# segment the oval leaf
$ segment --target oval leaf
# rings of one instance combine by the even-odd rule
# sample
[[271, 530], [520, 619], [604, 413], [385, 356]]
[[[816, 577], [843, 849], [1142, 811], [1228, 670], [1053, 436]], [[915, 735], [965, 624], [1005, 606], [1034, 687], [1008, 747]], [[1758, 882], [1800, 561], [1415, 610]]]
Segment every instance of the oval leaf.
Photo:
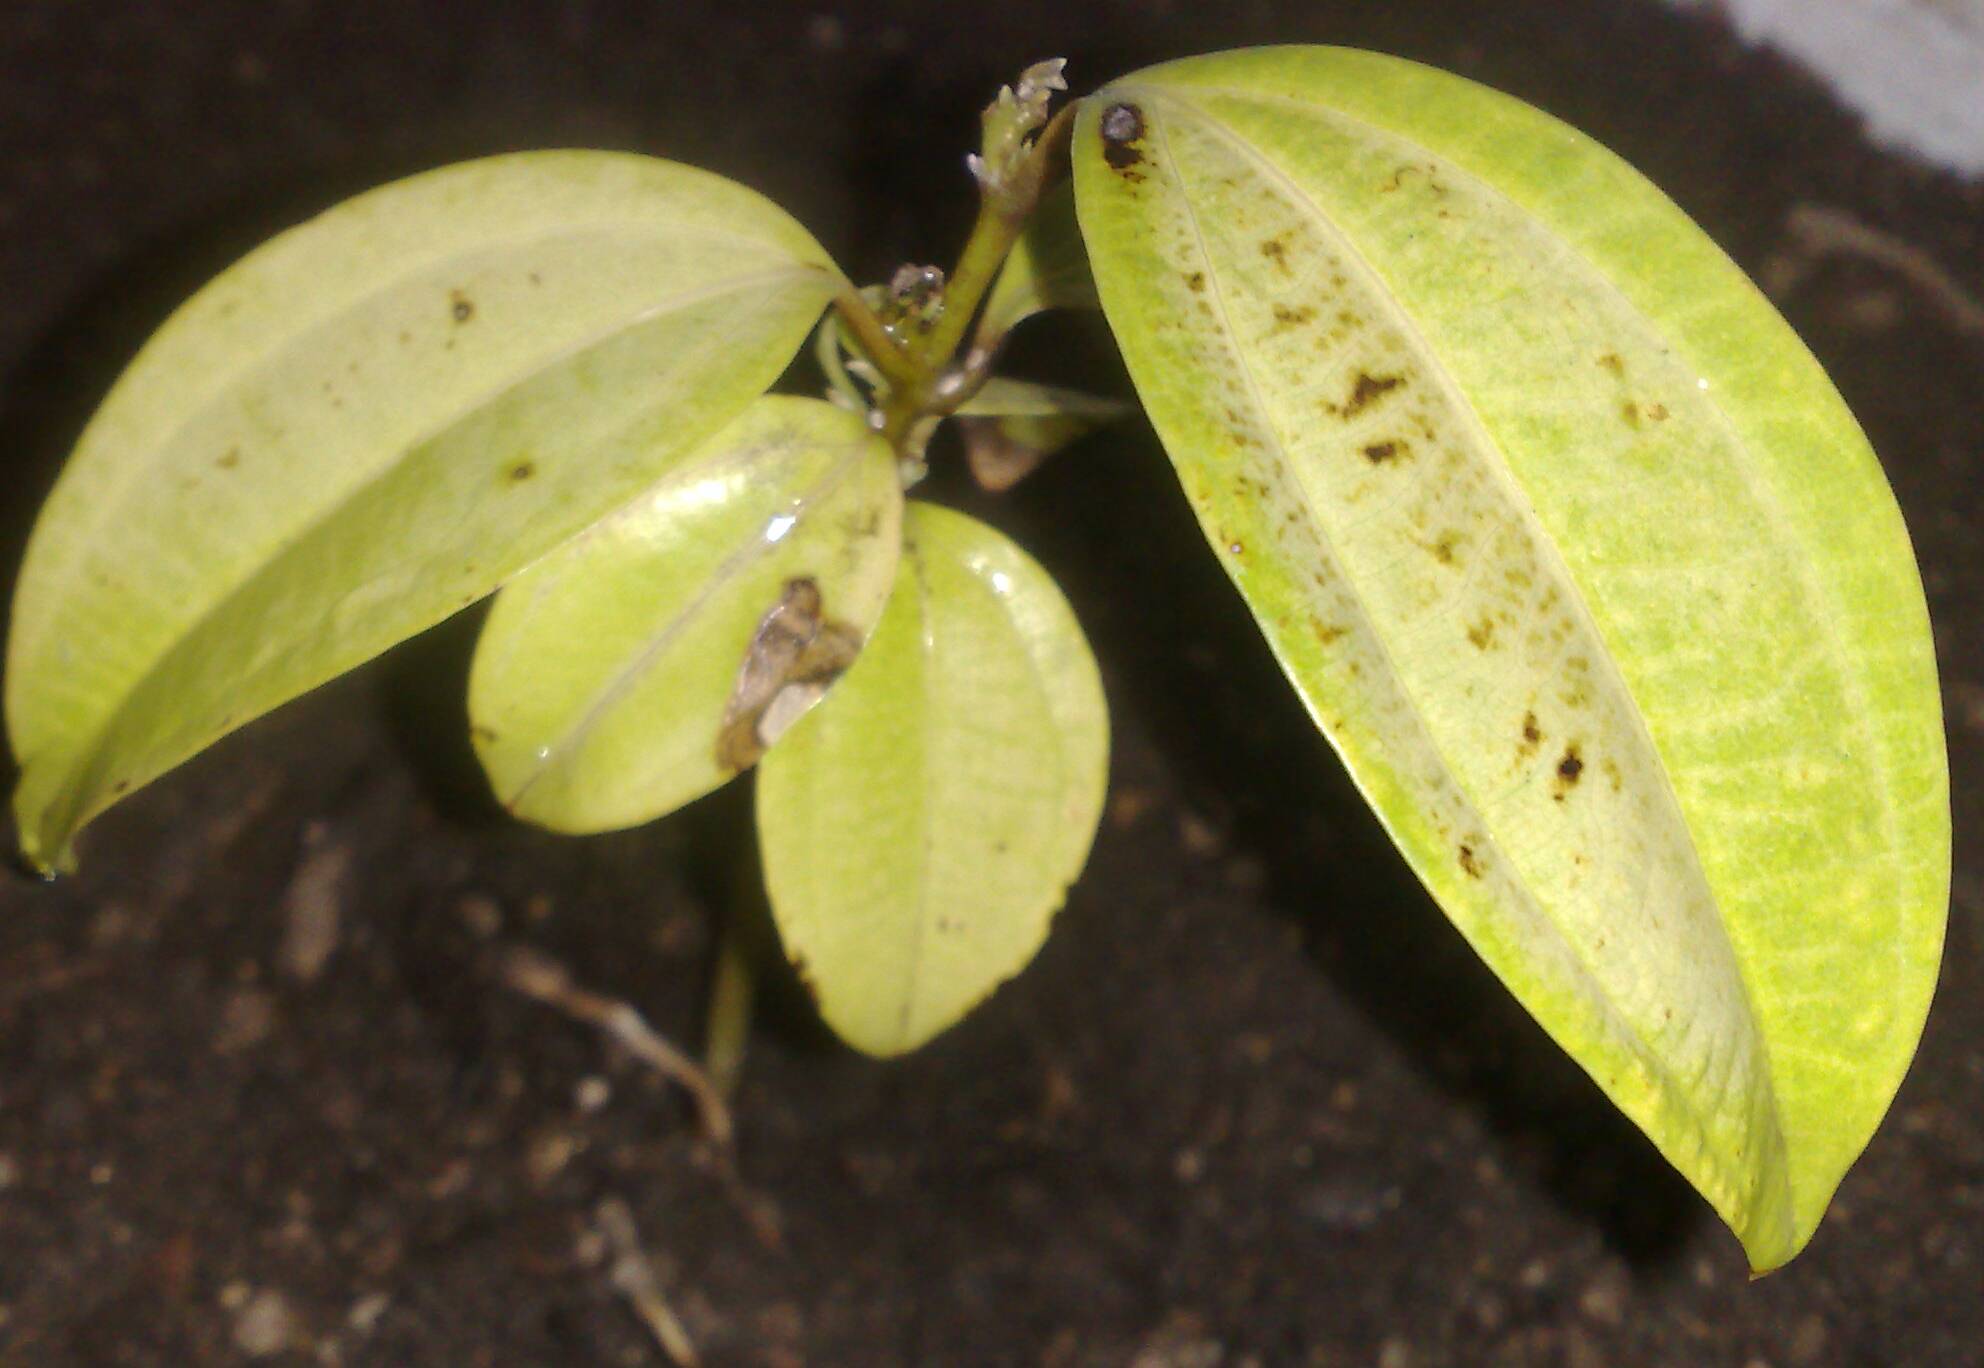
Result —
[[1031, 959], [1086, 856], [1099, 819], [1107, 769], [1107, 716], [1096, 667], [1068, 605], [1043, 570], [1000, 534], [955, 512], [915, 503], [906, 514], [901, 571], [884, 616], [858, 662], [824, 703], [766, 755], [757, 782], [758, 823], [771, 907], [788, 953], [816, 995], [825, 1020], [850, 1044], [873, 1055], [911, 1050], [952, 1024]]
[[6, 695], [8, 728], [24, 773], [15, 803], [25, 852], [40, 865], [64, 863], [74, 832], [96, 812], [246, 721], [438, 621], [647, 487], [776, 378], [841, 278], [799, 225], [757, 194], [704, 172], [625, 153], [559, 152], [503, 157], [441, 169], [361, 196], [263, 246], [197, 294], [152, 337], [91, 422], [35, 528], [15, 600]]
[[1200, 521], [1303, 699], [1421, 878], [1498, 976], [1728, 1220], [1761, 1270], [1799, 1250], [1889, 1102], [1917, 1042], [1939, 961], [1949, 870], [1947, 783], [1935, 671], [1920, 583], [1894, 500], [1860, 431], [1812, 357], [1742, 274], [1658, 190], [1587, 138], [1514, 100], [1413, 64], [1349, 50], [1269, 49], [1178, 63], [1133, 76], [1087, 101], [1073, 142], [1078, 202], [1104, 309]]
[[902, 499], [893, 452], [860, 417], [814, 399], [762, 397], [640, 499], [525, 571], [499, 592], [478, 644], [468, 695], [475, 747], [498, 797], [520, 816], [553, 829], [587, 833], [647, 822], [713, 789], [750, 764], [850, 665], [889, 597], [900, 540]]

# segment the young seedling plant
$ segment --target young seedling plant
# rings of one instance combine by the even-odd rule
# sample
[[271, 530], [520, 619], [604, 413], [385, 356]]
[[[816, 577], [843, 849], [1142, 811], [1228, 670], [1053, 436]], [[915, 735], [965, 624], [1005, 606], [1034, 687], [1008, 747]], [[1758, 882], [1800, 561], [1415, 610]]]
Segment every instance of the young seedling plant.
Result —
[[[834, 1031], [877, 1056], [915, 1049], [1027, 964], [1087, 855], [1103, 800], [1108, 723], [1096, 667], [1069, 607], [1041, 567], [988, 525], [912, 500], [933, 429], [955, 419], [980, 478], [1000, 486], [1117, 406], [993, 374], [1008, 332], [1043, 309], [1098, 307], [1209, 542], [1314, 720], [1423, 884], [1497, 976], [1725, 1218], [1760, 1271], [1799, 1252], [1887, 1107], [1916, 1046], [1939, 963], [1951, 863], [1946, 761], [1925, 599], [1898, 508], [1862, 432], [1813, 358], [1747, 278], [1656, 188], [1591, 140], [1525, 104], [1424, 66], [1366, 52], [1293, 46], [1194, 58], [1141, 71], [1052, 113], [1061, 64], [1034, 66], [984, 112], [977, 221], [953, 270], [912, 267], [862, 290], [777, 206], [718, 176], [645, 156], [575, 150], [504, 156], [444, 168], [364, 194], [265, 244], [194, 296], [148, 342], [92, 419], [33, 532], [15, 603], [5, 688], [21, 845], [35, 866], [65, 870], [88, 820], [237, 727], [493, 593], [468, 684], [474, 746], [498, 798], [524, 820], [578, 834], [649, 822], [753, 768], [764, 873], [777, 932]], [[826, 399], [767, 394], [815, 327]]]

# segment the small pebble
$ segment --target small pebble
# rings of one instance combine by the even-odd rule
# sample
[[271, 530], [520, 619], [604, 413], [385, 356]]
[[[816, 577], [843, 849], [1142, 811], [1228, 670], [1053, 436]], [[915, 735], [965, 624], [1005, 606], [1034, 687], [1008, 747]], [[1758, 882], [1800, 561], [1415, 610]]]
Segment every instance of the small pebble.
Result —
[[382, 1292], [375, 1292], [359, 1298], [347, 1313], [346, 1322], [349, 1329], [361, 1336], [370, 1334], [392, 1303], [390, 1295]]
[[458, 902], [456, 908], [457, 915], [472, 935], [481, 940], [491, 940], [502, 931], [503, 919], [501, 908], [494, 899], [482, 894], [470, 894], [462, 897]]
[[267, 1039], [273, 1029], [275, 1013], [275, 1000], [269, 993], [258, 988], [239, 988], [229, 995], [221, 1009], [219, 1022], [213, 1038], [213, 1049], [223, 1055], [236, 1054], [253, 1048]]
[[1623, 1323], [1629, 1290], [1625, 1273], [1615, 1268], [1609, 1268], [1598, 1275], [1582, 1292], [1579, 1299], [1580, 1310], [1589, 1318], [1604, 1325], [1615, 1326]]
[[589, 1075], [578, 1082], [574, 1090], [574, 1104], [582, 1114], [594, 1114], [602, 1110], [610, 1103], [612, 1094], [611, 1086], [605, 1078], [597, 1075]]
[[290, 1344], [294, 1331], [294, 1317], [283, 1294], [271, 1289], [254, 1294], [241, 1308], [235, 1320], [233, 1335], [236, 1346], [249, 1358], [265, 1358], [281, 1352]]

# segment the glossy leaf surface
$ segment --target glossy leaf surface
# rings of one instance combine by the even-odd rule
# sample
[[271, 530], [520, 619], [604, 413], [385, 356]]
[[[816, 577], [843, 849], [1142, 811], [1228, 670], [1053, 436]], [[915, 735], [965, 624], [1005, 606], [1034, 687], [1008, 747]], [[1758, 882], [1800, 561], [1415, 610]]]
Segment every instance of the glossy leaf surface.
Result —
[[1867, 1143], [1914, 1051], [1938, 967], [1949, 877], [1949, 809], [1936, 677], [1921, 586], [1895, 502], [1862, 434], [1814, 360], [1740, 271], [1654, 187], [1587, 138], [1515, 100], [1403, 61], [1336, 49], [1268, 49], [1175, 63], [1125, 79], [1087, 101], [1072, 143], [1080, 214], [1106, 316], [1202, 525], [1304, 701], [1422, 880], [1489, 965], [1727, 1219], [1758, 1269], [1780, 1265], [1807, 1242], [1844, 1170]]
[[529, 568], [500, 591], [482, 633], [471, 675], [469, 703], [475, 747], [498, 797], [519, 816], [572, 833], [605, 830], [649, 821], [711, 790], [751, 764], [851, 663], [889, 597], [900, 539], [902, 501], [893, 453], [861, 417], [812, 398], [761, 397], [638, 500]]
[[772, 909], [788, 954], [814, 992], [826, 1021], [849, 1043], [876, 1056], [907, 1052], [950, 1025], [1031, 959], [1087, 854], [1100, 814], [1107, 764], [1107, 717], [1095, 664], [1065, 600], [1040, 567], [994, 530], [954, 512], [919, 503], [908, 508], [897, 585], [876, 631], [857, 662], [822, 704], [792, 729], [761, 763], [757, 793], [761, 845]]
[[92, 420], [35, 528], [14, 607], [6, 696], [9, 732], [24, 773], [15, 801], [25, 850], [38, 864], [65, 864], [72, 835], [90, 816], [237, 726], [449, 615], [651, 484], [777, 377], [840, 279], [808, 234], [757, 194], [701, 171], [626, 154], [563, 152], [510, 156], [450, 167], [373, 191], [273, 240], [199, 292], [146, 345]]

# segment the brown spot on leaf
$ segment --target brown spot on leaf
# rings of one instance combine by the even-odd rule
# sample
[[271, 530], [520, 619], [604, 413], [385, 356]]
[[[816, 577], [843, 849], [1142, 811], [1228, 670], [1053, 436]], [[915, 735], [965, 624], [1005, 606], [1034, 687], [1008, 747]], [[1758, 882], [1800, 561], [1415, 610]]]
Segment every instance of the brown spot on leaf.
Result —
[[1468, 640], [1479, 650], [1485, 651], [1491, 648], [1494, 639], [1495, 623], [1491, 618], [1484, 617], [1480, 622], [1468, 628], [1467, 633]]
[[1129, 173], [1145, 159], [1136, 144], [1144, 137], [1145, 128], [1142, 114], [1138, 106], [1128, 103], [1116, 103], [1105, 110], [1100, 120], [1099, 129], [1103, 144], [1104, 159], [1110, 167], [1120, 173]]
[[1388, 440], [1366, 445], [1363, 449], [1363, 454], [1372, 464], [1382, 464], [1392, 460], [1399, 456], [1401, 449], [1399, 442]]
[[1578, 744], [1573, 741], [1566, 749], [1556, 768], [1557, 784], [1554, 796], [1557, 801], [1562, 802], [1579, 781], [1585, 766]]
[[1656, 422], [1665, 421], [1669, 415], [1669, 411], [1663, 402], [1653, 401], [1648, 404], [1645, 409], [1646, 416]]
[[1525, 749], [1534, 749], [1542, 740], [1542, 733], [1535, 712], [1525, 712], [1521, 733]]
[[1318, 619], [1313, 622], [1314, 631], [1320, 643], [1328, 647], [1347, 634], [1348, 629], [1341, 626], [1325, 623]]
[[787, 581], [780, 599], [762, 618], [742, 661], [717, 739], [716, 756], [720, 766], [737, 773], [755, 763], [784, 730], [800, 717], [852, 663], [861, 646], [861, 634], [849, 625], [827, 619], [819, 584], [808, 576]]
[[1467, 844], [1459, 844], [1458, 849], [1458, 858], [1462, 869], [1468, 877], [1478, 879], [1482, 878], [1481, 864], [1473, 848]]
[[1616, 352], [1608, 352], [1598, 357], [1597, 364], [1610, 372], [1616, 377], [1624, 378], [1625, 366], [1621, 357]]
[[536, 473], [536, 467], [533, 461], [525, 460], [512, 465], [507, 472], [507, 478], [513, 483], [522, 483], [531, 479]]
[[1350, 396], [1341, 409], [1341, 415], [1346, 418], [1354, 417], [1370, 405], [1373, 401], [1405, 384], [1402, 376], [1373, 376], [1367, 371], [1360, 370], [1353, 384]]
[[121, 795], [129, 791], [131, 787], [131, 781], [128, 779], [120, 779], [113, 784], [111, 790], [113, 794]]
[[237, 446], [228, 450], [216, 459], [215, 463], [218, 468], [228, 470], [236, 468], [240, 462], [240, 450]]
[[1185, 279], [1188, 286], [1194, 293], [1202, 293], [1206, 287], [1206, 278], [1203, 272], [1195, 271], [1188, 274]]
[[1296, 326], [1310, 322], [1316, 315], [1313, 307], [1305, 305], [1295, 308], [1277, 302], [1273, 307], [1273, 314], [1278, 324], [1285, 326]]
[[1291, 269], [1288, 264], [1286, 244], [1282, 236], [1277, 236], [1260, 242], [1260, 252], [1286, 274]]
[[1641, 413], [1639, 405], [1635, 401], [1627, 400], [1621, 405], [1621, 416], [1628, 427], [1637, 430], [1641, 427]]
[[457, 289], [450, 292], [451, 316], [456, 324], [465, 324], [475, 317], [475, 305], [462, 290]]

